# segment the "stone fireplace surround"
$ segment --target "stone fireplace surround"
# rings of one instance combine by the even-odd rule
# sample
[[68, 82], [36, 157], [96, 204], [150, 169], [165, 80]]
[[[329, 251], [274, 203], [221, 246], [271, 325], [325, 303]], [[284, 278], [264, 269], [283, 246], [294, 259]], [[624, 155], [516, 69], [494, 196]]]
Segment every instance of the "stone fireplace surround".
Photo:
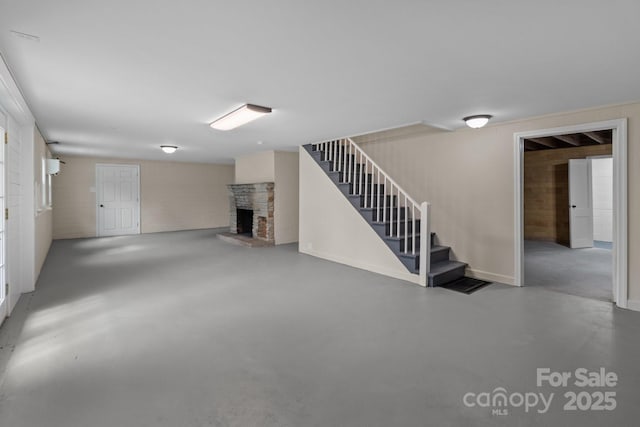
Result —
[[253, 221], [252, 238], [273, 244], [275, 243], [274, 232], [274, 182], [265, 182], [263, 183], [237, 184], [231, 184], [227, 186], [229, 192], [230, 210], [230, 231], [233, 235], [238, 233], [237, 226], [237, 209], [247, 209], [253, 211]]

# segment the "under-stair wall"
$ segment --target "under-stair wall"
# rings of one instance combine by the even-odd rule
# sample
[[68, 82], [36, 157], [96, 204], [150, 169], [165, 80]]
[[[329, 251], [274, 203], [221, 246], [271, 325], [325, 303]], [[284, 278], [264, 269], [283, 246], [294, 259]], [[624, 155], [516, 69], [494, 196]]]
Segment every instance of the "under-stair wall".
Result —
[[311, 156], [304, 147], [300, 147], [300, 204], [299, 219], [300, 223], [299, 244], [299, 251], [310, 255], [415, 283], [418, 283], [418, 275], [410, 273], [391, 250], [345, 197]]

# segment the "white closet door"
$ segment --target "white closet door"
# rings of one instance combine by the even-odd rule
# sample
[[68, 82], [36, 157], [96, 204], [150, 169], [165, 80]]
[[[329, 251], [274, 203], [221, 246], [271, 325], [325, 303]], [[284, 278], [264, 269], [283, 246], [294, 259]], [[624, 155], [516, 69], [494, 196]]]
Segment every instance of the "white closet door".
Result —
[[140, 234], [139, 214], [140, 210], [139, 193], [139, 165], [118, 165], [98, 164], [96, 167], [97, 185], [97, 218], [98, 236], [109, 236], [133, 234]]

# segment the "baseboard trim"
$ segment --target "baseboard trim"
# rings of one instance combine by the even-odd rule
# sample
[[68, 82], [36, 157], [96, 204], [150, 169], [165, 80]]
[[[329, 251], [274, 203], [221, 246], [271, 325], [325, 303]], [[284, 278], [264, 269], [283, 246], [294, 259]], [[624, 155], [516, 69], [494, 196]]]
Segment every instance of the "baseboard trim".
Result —
[[[381, 268], [380, 266], [350, 259], [349, 258], [339, 257], [319, 251], [299, 248], [299, 252], [305, 254], [330, 261], [371, 272], [417, 284], [419, 284], [419, 275]], [[515, 286], [515, 281], [513, 277], [504, 275], [497, 274], [475, 269], [467, 268], [465, 273], [467, 276], [483, 280]], [[640, 309], [640, 301], [637, 301], [639, 305], [638, 311]]]
[[494, 282], [516, 286], [514, 277], [492, 273], [467, 267], [466, 271], [466, 275], [470, 277], [475, 278], [482, 280]]
[[627, 309], [635, 311], [640, 311], [640, 300], [628, 300], [627, 303]]
[[338, 257], [318, 251], [305, 249], [299, 248], [299, 252], [305, 254], [330, 261], [367, 271], [383, 275], [389, 277], [410, 282], [415, 284], [419, 284], [419, 275], [406, 272], [407, 273], [381, 268], [379, 266], [363, 262], [341, 257]]

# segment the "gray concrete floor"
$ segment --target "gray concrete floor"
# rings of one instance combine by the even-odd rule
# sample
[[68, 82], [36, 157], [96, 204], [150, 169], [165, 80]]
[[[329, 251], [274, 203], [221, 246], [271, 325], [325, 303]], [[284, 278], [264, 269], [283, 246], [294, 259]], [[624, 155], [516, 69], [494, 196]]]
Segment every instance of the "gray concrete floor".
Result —
[[541, 287], [550, 290], [609, 302], [613, 300], [612, 285], [612, 253], [610, 249], [594, 247], [590, 248], [572, 249], [554, 242], [534, 241], [525, 241], [524, 245], [525, 263], [525, 285]]
[[[610, 304], [539, 289], [492, 285], [470, 295], [419, 286], [299, 254], [294, 245], [254, 249], [234, 246], [217, 239], [213, 230], [54, 242], [35, 292], [22, 297], [14, 314], [1, 329], [0, 427], [220, 426], [369, 426], [637, 426], [640, 382], [640, 313], [616, 309]], [[620, 378], [615, 390], [618, 408], [611, 412], [563, 411], [564, 392], [584, 390], [576, 387], [554, 388], [536, 386], [536, 368], [570, 371], [580, 368], [614, 370]], [[509, 392], [556, 393], [548, 414], [511, 406], [508, 415], [492, 415], [489, 408], [464, 406], [464, 394], [490, 392], [501, 386]]]

